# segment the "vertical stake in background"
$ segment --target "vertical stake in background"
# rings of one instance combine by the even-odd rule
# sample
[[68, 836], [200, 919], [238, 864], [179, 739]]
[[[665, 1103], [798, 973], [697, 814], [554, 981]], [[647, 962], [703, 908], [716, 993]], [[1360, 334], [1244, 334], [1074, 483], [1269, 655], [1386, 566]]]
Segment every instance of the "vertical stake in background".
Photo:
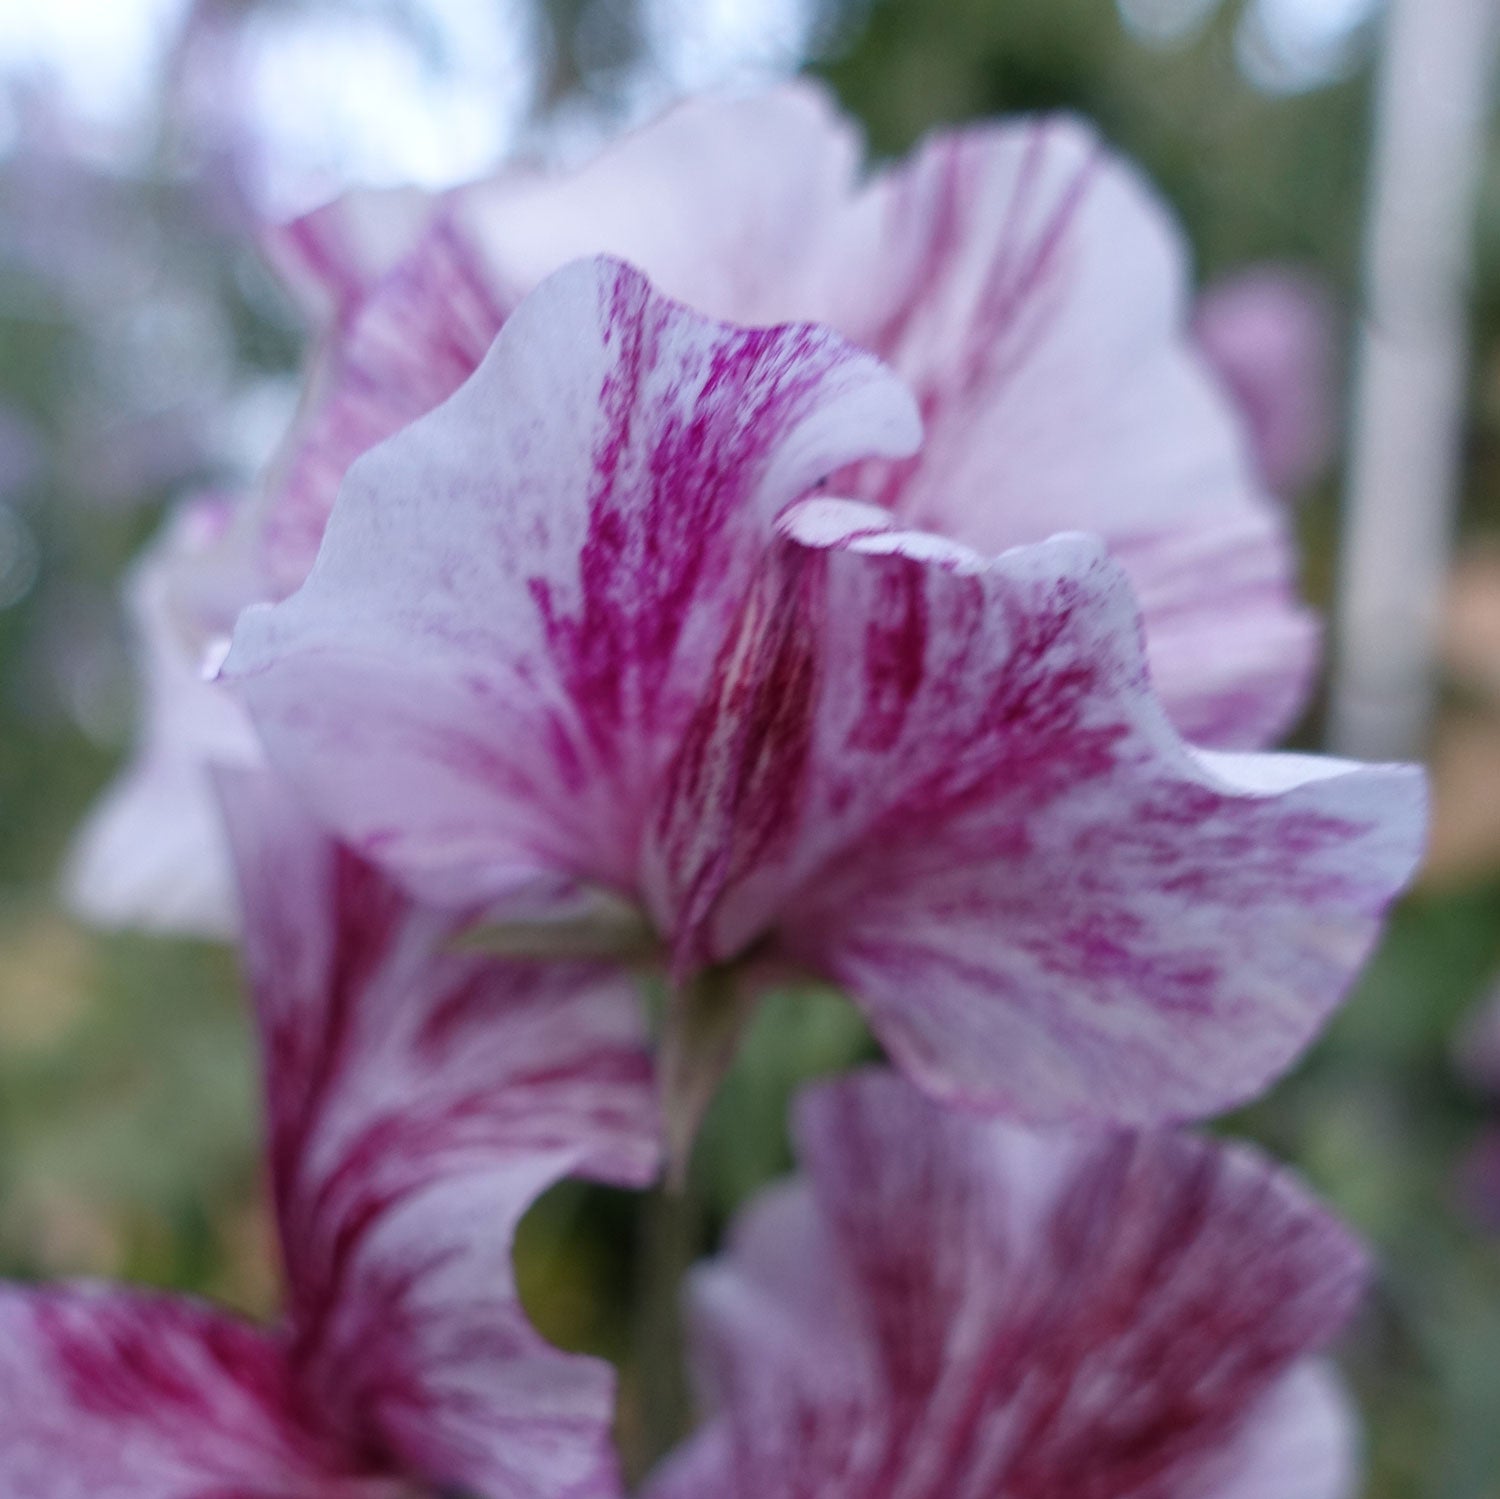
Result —
[[1336, 624], [1337, 654], [1330, 715], [1331, 748], [1356, 758], [1418, 758], [1425, 749], [1434, 701], [1437, 638], [1459, 482], [1468, 359], [1466, 323], [1475, 205], [1485, 142], [1486, 107], [1500, 17], [1495, 0], [1389, 0], [1378, 76], [1364, 256], [1364, 309], [1358, 348]]

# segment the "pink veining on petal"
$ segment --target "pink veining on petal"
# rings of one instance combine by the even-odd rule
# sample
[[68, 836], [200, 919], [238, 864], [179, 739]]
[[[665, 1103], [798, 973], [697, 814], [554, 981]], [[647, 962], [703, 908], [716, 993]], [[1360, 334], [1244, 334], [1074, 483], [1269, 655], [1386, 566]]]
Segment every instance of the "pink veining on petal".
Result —
[[[650, 1499], [775, 1494], [864, 1499], [899, 1493], [908, 1499], [1149, 1495], [1159, 1499], [1235, 1499], [1282, 1490], [1256, 1486], [1286, 1470], [1258, 1445], [1273, 1435], [1294, 1443], [1303, 1463], [1298, 1499], [1344, 1499], [1349, 1478], [1347, 1420], [1311, 1362], [1349, 1317], [1366, 1275], [1360, 1248], [1285, 1175], [1245, 1150], [1174, 1134], [1033, 1133], [942, 1110], [890, 1075], [869, 1074], [816, 1090], [798, 1116], [806, 1181], [774, 1191], [743, 1215], [725, 1259], [698, 1274], [698, 1332], [713, 1415], [647, 1489]], [[1286, 1396], [1306, 1401], [1294, 1416]]]
[[1193, 331], [1208, 362], [1224, 381], [1245, 424], [1260, 471], [1275, 494], [1293, 498], [1321, 475], [1331, 458], [1336, 434], [1334, 361], [1335, 323], [1329, 291], [1313, 277], [1286, 266], [1266, 264], [1239, 271], [1207, 287], [1194, 314]]
[[889, 503], [907, 523], [948, 533], [989, 554], [1066, 529], [1096, 531], [1125, 566], [1141, 600], [1157, 688], [1180, 731], [1194, 742], [1253, 748], [1282, 733], [1305, 699], [1317, 644], [1313, 622], [1294, 597], [1295, 565], [1285, 520], [1262, 489], [1240, 436], [1238, 414], [1205, 372], [1189, 326], [1185, 248], [1166, 211], [1134, 173], [1074, 120], [1049, 119], [944, 133], [871, 185], [867, 210], [879, 225], [864, 276], [847, 276], [830, 320], [883, 355], [918, 391], [929, 436], [921, 455], [898, 466], [867, 466], [849, 479], [855, 491]]
[[1150, 692], [1137, 613], [1124, 575], [1089, 538], [1065, 537], [984, 560], [932, 536], [872, 528], [869, 508], [819, 500], [794, 510], [720, 655], [715, 678], [679, 748], [649, 851], [658, 920], [674, 935], [677, 969], [730, 960], [770, 933], [781, 952], [835, 979], [863, 1006], [895, 1059], [938, 1095], [1030, 1118], [1101, 1118], [1144, 1122], [1218, 1112], [1261, 1088], [1306, 1046], [1366, 957], [1386, 906], [1413, 871], [1422, 841], [1422, 778], [1412, 770], [1273, 756], [1212, 756], [1183, 746]]
[[476, 369], [516, 299], [495, 284], [444, 208], [434, 208], [412, 246], [359, 295], [349, 292], [345, 313], [324, 341], [312, 373], [310, 399], [287, 438], [258, 503], [254, 525], [273, 597], [283, 597], [302, 583], [315, 558], [340, 485], [354, 460], [451, 395]]
[[[261, 595], [284, 599], [305, 581], [350, 464], [444, 400], [475, 371], [496, 331], [523, 297], [573, 256], [604, 251], [639, 263], [674, 297], [745, 325], [814, 318], [882, 356], [916, 389], [931, 431], [918, 459], [882, 455], [846, 477], [861, 492], [888, 500], [906, 522], [933, 526], [991, 553], [1072, 527], [1099, 533], [1126, 568], [1143, 606], [1153, 678], [1176, 727], [1197, 744], [1255, 747], [1281, 734], [1305, 701], [1317, 654], [1316, 626], [1295, 600], [1295, 564], [1284, 515], [1259, 489], [1230, 397], [1216, 386], [1190, 330], [1185, 251], [1161, 203], [1083, 126], [1067, 120], [1029, 120], [938, 134], [906, 162], [860, 182], [858, 133], [822, 89], [802, 82], [749, 98], [698, 100], [625, 137], [576, 172], [510, 169], [445, 195], [357, 193], [268, 235], [269, 250], [323, 327], [301, 416], [238, 528], [263, 571]], [[551, 702], [515, 736], [542, 744], [564, 791], [575, 796], [594, 774], [569, 705]], [[452, 735], [443, 750], [459, 777], [512, 779], [518, 797], [550, 791], [467, 735]], [[164, 847], [146, 919], [175, 923], [170, 904], [194, 879], [185, 845]], [[167, 766], [145, 791], [196, 804], [193, 766]], [[540, 878], [508, 856], [487, 873], [497, 890]], [[611, 806], [584, 806], [581, 827], [609, 825]], [[389, 848], [392, 828], [373, 827], [361, 846]], [[549, 594], [544, 603], [563, 622], [575, 616], [568, 602]], [[608, 660], [587, 666], [609, 691]]]
[[273, 1499], [400, 1499], [398, 1484], [350, 1465], [347, 1456], [322, 1440], [305, 1412], [291, 1398], [282, 1350], [271, 1336], [194, 1302], [164, 1296], [79, 1285], [42, 1289], [0, 1288], [0, 1490], [16, 1499], [202, 1499], [207, 1493]]
[[240, 771], [219, 778], [243, 899], [243, 940], [263, 1050], [269, 1163], [287, 1297], [279, 1324], [264, 1331], [183, 1299], [95, 1287], [0, 1288], [0, 1493], [25, 1499], [408, 1499], [415, 1493], [469, 1492], [490, 1499], [620, 1499], [620, 1478], [611, 1440], [614, 1377], [606, 1364], [551, 1348], [529, 1323], [515, 1287], [510, 1248], [519, 1219], [546, 1188], [568, 1174], [639, 1186], [656, 1173], [662, 1131], [635, 986], [627, 974], [597, 965], [512, 963], [451, 949], [464, 916], [425, 910], [317, 827], [289, 790], [266, 771]]
[[[1163, 204], [1083, 126], [1069, 119], [1028, 120], [937, 134], [907, 162], [859, 182], [856, 133], [817, 87], [802, 82], [749, 99], [703, 99], [674, 110], [571, 174], [510, 170], [449, 195], [431, 209], [427, 235], [392, 273], [373, 279], [349, 312], [349, 336], [333, 336], [308, 414], [266, 499], [283, 592], [305, 575], [341, 477], [355, 456], [443, 397], [477, 364], [483, 346], [448, 336], [452, 326], [492, 332], [517, 300], [570, 258], [601, 252], [636, 261], [671, 294], [715, 315], [750, 324], [816, 318], [885, 358], [917, 393], [930, 436], [920, 457], [863, 465], [849, 483], [893, 506], [907, 523], [937, 528], [991, 553], [1069, 528], [1100, 532], [1125, 563], [1144, 604], [1155, 676], [1176, 725], [1194, 742], [1253, 748], [1280, 734], [1304, 704], [1317, 649], [1315, 624], [1295, 599], [1295, 563], [1284, 517], [1260, 486], [1232, 403], [1205, 368], [1189, 320], [1187, 254]], [[372, 205], [356, 199], [347, 214], [359, 223]]]
[[409, 254], [436, 210], [436, 200], [419, 189], [358, 189], [286, 223], [266, 224], [260, 234], [261, 250], [316, 325], [346, 317], [373, 293], [384, 275]]
[[629, 890], [636, 876], [639, 838], [661, 770], [688, 718], [777, 515], [831, 471], [864, 454], [908, 452], [919, 435], [908, 395], [878, 363], [825, 331], [799, 326], [754, 330], [714, 323], [658, 296], [636, 271], [600, 260], [560, 271], [512, 315], [477, 374], [448, 402], [355, 465], [309, 583], [284, 605], [243, 616], [225, 671], [249, 705], [269, 750], [342, 834], [437, 899], [503, 893], [557, 871]]

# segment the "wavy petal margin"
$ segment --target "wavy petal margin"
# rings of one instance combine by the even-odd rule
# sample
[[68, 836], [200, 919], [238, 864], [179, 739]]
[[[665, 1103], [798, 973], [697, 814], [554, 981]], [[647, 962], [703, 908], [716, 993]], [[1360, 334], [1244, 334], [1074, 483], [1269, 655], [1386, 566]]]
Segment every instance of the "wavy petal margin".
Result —
[[284, 604], [243, 614], [224, 672], [248, 705], [268, 751], [343, 838], [395, 869], [429, 898], [462, 901], [506, 894], [562, 870], [628, 890], [650, 796], [780, 512], [855, 456], [910, 451], [920, 435], [907, 392], [879, 363], [824, 330], [799, 325], [753, 331], [711, 322], [656, 294], [640, 274], [614, 261], [577, 263], [553, 276], [513, 314], [476, 375], [447, 403], [362, 460], [350, 474], [310, 581]]
[[1030, 1119], [1153, 1123], [1220, 1112], [1254, 1094], [1295, 1060], [1344, 994], [1376, 941], [1385, 909], [1413, 873], [1423, 844], [1425, 796], [1420, 770], [1295, 756], [1208, 754], [1183, 745], [1150, 689], [1136, 606], [1124, 573], [1091, 537], [1064, 536], [987, 561], [952, 542], [893, 529], [882, 509], [816, 500], [794, 510], [721, 655], [713, 684], [685, 736], [654, 833], [654, 902], [662, 929], [675, 934], [679, 970], [731, 960], [771, 929], [779, 950], [840, 983], [863, 1006], [894, 1059], [930, 1091], [949, 1100]]

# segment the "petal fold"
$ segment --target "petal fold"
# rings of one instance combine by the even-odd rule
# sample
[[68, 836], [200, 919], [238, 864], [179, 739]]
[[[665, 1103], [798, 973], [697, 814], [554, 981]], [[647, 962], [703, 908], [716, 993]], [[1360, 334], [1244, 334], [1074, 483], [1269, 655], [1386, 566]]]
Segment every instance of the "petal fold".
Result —
[[839, 982], [862, 1004], [894, 1059], [929, 1090], [950, 1100], [1033, 1119], [1148, 1123], [1218, 1113], [1261, 1089], [1299, 1054], [1343, 995], [1376, 939], [1384, 909], [1412, 873], [1422, 847], [1424, 795], [1419, 770], [1299, 757], [1195, 752], [1178, 739], [1150, 688], [1137, 611], [1123, 572], [1092, 539], [1068, 535], [985, 560], [942, 538], [890, 530], [873, 507], [813, 500], [787, 516], [782, 543], [750, 593], [671, 774], [648, 866], [662, 928], [676, 932], [679, 969], [733, 959], [771, 927], [780, 950]]
[[1067, 529], [1100, 534], [1127, 571], [1140, 599], [1158, 691], [1179, 730], [1192, 742], [1253, 749], [1282, 735], [1304, 706], [1319, 645], [1316, 623], [1296, 597], [1296, 563], [1286, 516], [1260, 482], [1238, 412], [1206, 368], [1191, 326], [1187, 246], [1168, 209], [1134, 168], [1108, 150], [1082, 121], [1058, 117], [983, 125], [933, 136], [912, 158], [877, 178], [861, 201], [863, 255], [838, 275], [821, 316], [888, 361], [917, 393], [928, 432], [921, 454], [903, 464], [865, 467], [852, 492], [891, 506], [907, 525], [945, 533], [989, 555]]
[[[1317, 624], [1296, 598], [1296, 561], [1285, 515], [1257, 478], [1245, 417], [1208, 368], [1197, 335], [1215, 348], [1213, 307], [1192, 327], [1187, 247], [1168, 210], [1138, 174], [1075, 119], [1028, 119], [935, 134], [908, 160], [862, 181], [858, 131], [821, 88], [802, 80], [749, 98], [704, 98], [677, 107], [569, 173], [511, 168], [418, 208], [401, 196], [358, 195], [302, 221], [280, 247], [298, 287], [313, 279], [342, 312], [324, 351], [307, 408], [265, 499], [269, 565], [283, 595], [305, 578], [343, 474], [353, 459], [455, 390], [518, 300], [573, 257], [603, 253], [636, 263], [669, 294], [711, 315], [747, 325], [817, 320], [887, 361], [918, 394], [930, 438], [910, 462], [864, 464], [850, 481], [860, 495], [892, 505], [906, 524], [943, 531], [989, 554], [1070, 528], [1100, 533], [1127, 568], [1145, 610], [1154, 672], [1173, 722], [1193, 742], [1255, 748], [1280, 736], [1304, 705], [1318, 651]], [[1261, 431], [1260, 402], [1248, 394], [1250, 432]]]
[[228, 576], [238, 565], [220, 554], [226, 533], [233, 524], [231, 504], [215, 496], [181, 506], [133, 569], [126, 592], [127, 614], [145, 694], [132, 757], [79, 830], [64, 873], [65, 899], [80, 916], [105, 926], [136, 927], [192, 936], [228, 937], [235, 925], [233, 877], [212, 788], [213, 765], [255, 765], [260, 754], [244, 710], [226, 691], [204, 679], [207, 648], [217, 620], [208, 620], [195, 594], [206, 591], [229, 618], [249, 592], [241, 578]]

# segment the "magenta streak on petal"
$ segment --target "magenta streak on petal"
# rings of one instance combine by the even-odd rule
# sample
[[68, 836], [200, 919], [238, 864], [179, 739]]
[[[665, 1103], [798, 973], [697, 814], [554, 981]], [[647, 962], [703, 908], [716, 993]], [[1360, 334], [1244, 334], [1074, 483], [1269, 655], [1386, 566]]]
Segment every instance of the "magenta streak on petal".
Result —
[[[1357, 1302], [1366, 1274], [1361, 1248], [1287, 1177], [1249, 1151], [1169, 1132], [1031, 1131], [976, 1120], [936, 1106], [892, 1075], [869, 1072], [806, 1095], [797, 1116], [806, 1179], [771, 1191], [741, 1215], [725, 1258], [701, 1272], [695, 1285], [700, 1351], [716, 1415], [645, 1491], [650, 1499], [795, 1495], [802, 1499], [1121, 1499], [1218, 1499], [1253, 1464], [1264, 1406], [1335, 1336]], [[1307, 1456], [1333, 1456], [1319, 1472], [1337, 1474], [1346, 1433], [1326, 1410]], [[1345, 1499], [1333, 1483], [1298, 1490], [1298, 1499]]]
[[837, 357], [822, 336], [805, 329], [728, 330], [712, 349], [700, 389], [691, 405], [673, 403], [648, 432], [639, 429], [652, 415], [642, 382], [661, 362], [660, 340], [675, 319], [638, 276], [615, 277], [603, 323], [616, 351], [600, 392], [600, 438], [593, 455], [588, 532], [579, 557], [581, 605], [568, 615], [556, 609], [548, 582], [534, 577], [530, 585], [556, 661], [595, 751], [608, 760], [631, 711], [624, 697], [634, 683], [644, 712], [658, 700], [677, 658], [681, 637], [701, 593], [735, 582], [723, 543], [728, 526], [745, 507], [769, 457], [768, 445], [803, 418]]
[[123, 1317], [111, 1319], [107, 1312], [82, 1323], [65, 1304], [38, 1301], [35, 1321], [44, 1342], [66, 1377], [68, 1398], [91, 1416], [121, 1417], [146, 1404], [188, 1423], [211, 1427], [217, 1413], [212, 1389], [173, 1359], [171, 1329], [176, 1322], [195, 1325], [200, 1345], [231, 1383], [272, 1407], [283, 1399], [284, 1366], [273, 1343], [250, 1327], [226, 1321], [209, 1322], [163, 1297], [154, 1307], [150, 1324]]
[[503, 899], [528, 882], [592, 881], [656, 907], [651, 871], [642, 869], [643, 833], [654, 825], [662, 776], [695, 709], [778, 516], [828, 474], [859, 456], [910, 452], [920, 435], [910, 394], [874, 359], [815, 326], [745, 329], [712, 322], [662, 298], [630, 267], [603, 259], [568, 266], [535, 291], [507, 322], [478, 372], [447, 402], [354, 465], [308, 584], [280, 606], [243, 615], [224, 672], [249, 704], [272, 759], [349, 844], [377, 858], [427, 898], [452, 904]]
[[629, 979], [582, 965], [527, 966], [451, 952], [447, 945], [464, 918], [417, 908], [387, 877], [322, 835], [270, 777], [227, 780], [224, 792], [245, 891], [247, 955], [265, 1043], [273, 1183], [288, 1284], [284, 1335], [290, 1391], [337, 1449], [360, 1468], [488, 1494], [607, 1495], [614, 1492], [608, 1437], [610, 1382], [606, 1368], [548, 1348], [526, 1321], [511, 1280], [510, 1243], [519, 1216], [550, 1182], [570, 1172], [637, 1184], [655, 1169], [658, 1129], [650, 1068]]
[[273, 479], [261, 535], [268, 570], [282, 596], [301, 584], [316, 554], [341, 482], [353, 460], [449, 396], [475, 369], [517, 298], [494, 285], [471, 245], [441, 209], [416, 246], [353, 307], [324, 355], [331, 368], [315, 377], [310, 411], [294, 427]]
[[1219, 1112], [1251, 1094], [1296, 1057], [1346, 990], [1421, 847], [1420, 777], [1407, 770], [1265, 757], [1199, 757], [1176, 739], [1148, 688], [1138, 616], [1122, 574], [1090, 539], [1066, 536], [989, 562], [921, 533], [871, 532], [867, 508], [820, 500], [795, 509], [716, 662], [713, 685], [681, 745], [654, 829], [677, 971], [733, 959], [757, 942], [840, 983], [866, 1011], [894, 1060], [939, 1097], [1036, 1120], [1095, 1118], [1145, 1123]]
[[[326, 908], [334, 924], [323, 990], [292, 1012], [272, 1013], [264, 1029], [267, 1054], [265, 1063], [270, 1119], [270, 1172], [287, 1265], [292, 1318], [301, 1336], [316, 1342], [318, 1315], [336, 1299], [337, 1269], [329, 1277], [331, 1284], [294, 1259], [301, 1245], [297, 1194], [313, 1134], [329, 1097], [339, 1089], [340, 1073], [354, 1062], [352, 1028], [363, 993], [388, 957], [407, 903], [369, 866], [340, 848], [333, 853]], [[282, 940], [296, 942], [297, 935], [289, 932]], [[332, 1179], [322, 1190], [330, 1193], [336, 1184]]]
[[310, 213], [275, 229], [273, 254], [279, 258], [281, 246], [285, 246], [326, 290], [331, 291], [336, 315], [343, 316], [363, 287], [348, 253], [333, 243], [343, 232], [343, 226], [335, 220], [331, 223], [322, 215]]
[[[984, 419], [984, 406], [1004, 399], [1008, 375], [1025, 366], [1068, 298], [1068, 238], [1098, 166], [1098, 147], [1079, 163], [1038, 226], [1027, 226], [1044, 192], [1043, 165], [1051, 146], [1046, 125], [1031, 130], [1013, 182], [996, 248], [967, 317], [964, 342], [952, 363], [938, 363], [908, 377], [914, 379], [928, 445], [924, 453], [893, 462], [864, 465], [837, 487], [899, 511], [909, 524], [942, 528], [942, 518], [901, 502], [916, 472], [944, 450], [952, 434]], [[966, 245], [963, 222], [979, 197], [974, 172], [985, 165], [976, 142], [956, 140], [942, 157], [934, 224], [923, 252], [924, 270], [910, 277], [908, 298], [877, 331], [870, 346], [900, 369], [905, 363], [902, 344], [924, 304]], [[909, 195], [920, 183], [912, 178], [902, 185]]]
[[315, 1415], [293, 1399], [283, 1349], [275, 1337], [186, 1298], [78, 1284], [38, 1288], [0, 1287], [0, 1490], [10, 1499], [220, 1499], [398, 1499], [396, 1485], [365, 1468], [320, 1429]]
[[[1045, 190], [1043, 166], [1051, 144], [1046, 126], [1031, 133], [1006, 215], [1005, 251], [993, 260], [976, 304], [975, 336], [953, 378], [951, 393], [973, 399], [983, 381], [1003, 389], [1006, 370], [1020, 368], [1046, 331], [1050, 319], [1066, 295], [1066, 243], [1098, 166], [1100, 149], [1096, 146], [1079, 164], [1029, 241], [1024, 226]], [[1029, 326], [1019, 320], [1030, 311]], [[1051, 303], [1041, 300], [1044, 291], [1051, 295]], [[962, 419], [956, 411], [951, 419]]]
[[749, 594], [737, 625], [725, 642], [716, 668], [714, 691], [701, 702], [683, 737], [654, 834], [675, 882], [673, 924], [677, 937], [672, 956], [674, 978], [682, 984], [695, 966], [734, 955], [713, 952], [704, 939], [713, 907], [727, 884], [761, 861], [773, 857], [795, 830], [813, 723], [806, 707], [816, 699], [818, 663], [811, 638], [799, 626], [793, 597], [810, 580], [796, 570], [763, 572]]

